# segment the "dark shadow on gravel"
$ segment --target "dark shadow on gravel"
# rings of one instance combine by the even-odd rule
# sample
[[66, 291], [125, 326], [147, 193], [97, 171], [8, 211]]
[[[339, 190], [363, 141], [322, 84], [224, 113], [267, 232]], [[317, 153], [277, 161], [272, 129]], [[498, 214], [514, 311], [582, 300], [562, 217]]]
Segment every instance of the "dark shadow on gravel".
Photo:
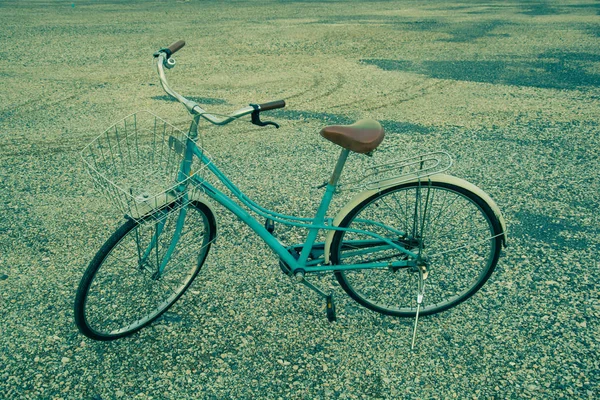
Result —
[[429, 18], [421, 19], [408, 18], [400, 16], [386, 15], [338, 15], [308, 23], [311, 24], [346, 24], [351, 23], [363, 25], [385, 25], [400, 30], [416, 32], [435, 32], [449, 35], [449, 38], [438, 39], [439, 41], [464, 43], [465, 42], [471, 42], [485, 37], [504, 36], [508, 36], [508, 34], [503, 34], [497, 35], [492, 32], [497, 28], [507, 25], [506, 21], [494, 20], [471, 22], [472, 21], [451, 22], [444, 19]]
[[497, 35], [492, 33], [496, 28], [506, 25], [506, 23], [498, 20], [493, 20], [491, 21], [487, 21], [472, 23], [459, 23], [451, 25], [448, 29], [441, 30], [453, 36], [448, 39], [439, 40], [441, 41], [463, 43], [472, 42], [485, 37], [504, 36], [508, 36], [508, 34]]
[[587, 71], [586, 68], [589, 63], [600, 61], [600, 55], [590, 53], [568, 52], [547, 52], [539, 55], [537, 59], [531, 60], [491, 60], [487, 61], [469, 60], [452, 60], [416, 62], [405, 60], [375, 59], [364, 59], [360, 61], [366, 64], [373, 65], [387, 71], [400, 71], [416, 73], [439, 79], [445, 79], [543, 88], [566, 89], [575, 89], [583, 87], [593, 87], [600, 86], [600, 74], [595, 74]]
[[567, 7], [571, 9], [583, 10], [592, 9], [590, 10], [595, 10], [596, 14], [596, 15], [600, 15], [600, 2], [595, 1], [587, 4], [574, 4], [566, 6]]
[[[351, 118], [343, 114], [325, 113], [297, 110], [275, 110], [267, 114], [276, 118], [284, 118], [290, 120], [302, 120], [309, 119], [322, 121], [324, 125], [348, 125], [356, 122], [356, 119]], [[386, 133], [396, 133], [400, 134], [409, 133], [413, 133], [426, 134], [432, 132], [433, 128], [417, 124], [406, 122], [387, 120], [381, 120], [380, 122]], [[265, 120], [267, 115], [265, 114]]]
[[378, 122], [380, 122], [384, 128], [386, 133], [393, 133], [410, 134], [412, 133], [427, 134], [433, 131], [433, 128], [422, 125], [405, 122], [386, 120], [382, 120]]
[[544, 16], [561, 14], [563, 12], [552, 5], [547, 1], [532, 1], [524, 4], [524, 11], [522, 11], [522, 14], [533, 16]]
[[328, 113], [322, 112], [315, 112], [299, 110], [282, 109], [272, 111], [267, 114], [264, 114], [264, 120], [267, 116], [272, 116], [276, 118], [284, 118], [290, 120], [304, 120], [308, 119], [319, 120], [326, 124], [335, 125], [344, 125], [351, 124], [356, 121], [351, 118], [341, 114]]
[[546, 215], [523, 211], [515, 213], [514, 217], [521, 223], [511, 227], [511, 235], [521, 238], [531, 238], [541, 242], [552, 243], [569, 248], [582, 250], [588, 247], [588, 240], [580, 238], [570, 238], [565, 234], [574, 234], [584, 232], [589, 234], [589, 229], [583, 228], [579, 225], [575, 223]]

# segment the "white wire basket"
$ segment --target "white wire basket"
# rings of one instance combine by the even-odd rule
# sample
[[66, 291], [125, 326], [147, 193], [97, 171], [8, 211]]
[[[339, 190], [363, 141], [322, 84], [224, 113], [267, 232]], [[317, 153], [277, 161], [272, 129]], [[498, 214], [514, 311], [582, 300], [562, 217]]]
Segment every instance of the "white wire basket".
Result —
[[140, 219], [154, 210], [169, 205], [182, 206], [182, 192], [176, 189], [188, 183], [191, 178], [199, 173], [205, 166], [197, 161], [192, 166], [192, 172], [186, 177], [179, 177], [179, 171], [184, 155], [185, 143], [190, 139], [188, 135], [159, 117], [147, 111], [140, 111], [126, 117], [109, 128], [85, 147], [81, 153], [84, 164], [95, 185], [119, 211], [135, 219]]
[[423, 179], [428, 176], [446, 171], [452, 166], [453, 162], [451, 156], [447, 153], [443, 151], [439, 151], [419, 155], [397, 161], [381, 164], [368, 168], [361, 178], [341, 184], [339, 189], [342, 191], [382, 189], [413, 180]]

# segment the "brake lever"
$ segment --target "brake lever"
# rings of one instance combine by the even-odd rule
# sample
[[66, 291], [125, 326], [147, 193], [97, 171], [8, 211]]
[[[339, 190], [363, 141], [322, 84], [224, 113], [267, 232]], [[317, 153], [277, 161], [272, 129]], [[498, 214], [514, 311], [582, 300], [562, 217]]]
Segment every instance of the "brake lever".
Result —
[[252, 124], [259, 126], [266, 126], [271, 125], [275, 126], [275, 128], [279, 129], [280, 125], [276, 123], [271, 121], [261, 121], [260, 118], [260, 111], [261, 111], [258, 105], [254, 104], [250, 104], [250, 106], [254, 108], [254, 110], [251, 114], [251, 120]]

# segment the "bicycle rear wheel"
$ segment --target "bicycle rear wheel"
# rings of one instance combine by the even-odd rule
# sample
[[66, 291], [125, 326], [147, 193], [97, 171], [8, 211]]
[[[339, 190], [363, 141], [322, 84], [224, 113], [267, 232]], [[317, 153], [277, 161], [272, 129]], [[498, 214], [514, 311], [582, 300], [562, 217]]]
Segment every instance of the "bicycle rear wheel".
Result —
[[[438, 182], [411, 182], [386, 189], [366, 199], [349, 212], [338, 226], [342, 227], [370, 231], [388, 239], [423, 258], [427, 275], [420, 315], [434, 314], [450, 308], [464, 301], [478, 291], [491, 275], [497, 263], [501, 247], [501, 225], [493, 211], [479, 196], [465, 188], [453, 184]], [[419, 273], [416, 268], [395, 268], [336, 271], [335, 276], [342, 287], [352, 298], [365, 307], [384, 314], [403, 317], [412, 317], [416, 314]], [[334, 236], [331, 247], [331, 260], [333, 264], [356, 264], [372, 262], [407, 260], [407, 255], [365, 234], [337, 231]], [[375, 243], [369, 248], [368, 242]]]
[[80, 283], [75, 300], [75, 321], [81, 333], [94, 340], [113, 340], [127, 336], [150, 324], [175, 303], [190, 285], [202, 267], [216, 233], [215, 217], [207, 206], [198, 202], [188, 204], [183, 228], [176, 246], [162, 274], [158, 275], [157, 271], [173, 239], [177, 221], [181, 211], [173, 204], [156, 211], [139, 221], [128, 220], [106, 241], [89, 265]]

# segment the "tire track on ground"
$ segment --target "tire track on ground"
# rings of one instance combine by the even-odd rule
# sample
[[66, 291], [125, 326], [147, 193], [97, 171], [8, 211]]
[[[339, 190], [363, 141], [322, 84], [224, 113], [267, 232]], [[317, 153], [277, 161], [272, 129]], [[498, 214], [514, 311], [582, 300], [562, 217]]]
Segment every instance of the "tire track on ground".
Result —
[[[396, 105], [422, 98], [431, 94], [433, 89], [444, 88], [452, 85], [454, 83], [450, 81], [438, 81], [440, 82], [435, 82], [430, 85], [420, 88], [417, 93], [411, 96], [390, 102], [385, 103], [364, 109], [364, 111], [372, 111], [387, 107]], [[395, 92], [396, 93], [400, 92], [400, 90]]]
[[[335, 82], [334, 86], [327, 89], [323, 92], [315, 96], [299, 102], [296, 104], [299, 106], [305, 105], [314, 101], [317, 100], [329, 97], [333, 94], [337, 92], [346, 84], [347, 80], [342, 73], [337, 73]], [[314, 88], [323, 81], [322, 77], [318, 82], [315, 82], [312, 87]]]
[[[360, 103], [367, 104], [371, 102], [376, 103], [371, 106], [366, 108], [361, 108], [361, 111], [372, 111], [386, 107], [408, 102], [431, 94], [431, 89], [442, 88], [447, 87], [452, 85], [452, 82], [446, 81], [439, 81], [423, 86], [421, 81], [419, 84], [408, 86], [408, 87], [372, 97], [357, 99], [350, 102], [340, 104], [332, 106], [332, 108], [340, 108], [349, 106], [353, 106]], [[406, 97], [395, 100], [389, 101], [389, 97], [399, 93], [403, 93]], [[383, 99], [384, 97], [388, 101], [384, 102], [380, 102], [376, 99]], [[413, 90], [417, 91], [412, 94], [408, 93]]]
[[322, 75], [318, 74], [313, 74], [313, 81], [312, 85], [308, 88], [300, 91], [292, 95], [288, 96], [286, 96], [285, 100], [287, 100], [297, 98], [302, 96], [314, 90], [321, 85], [321, 84], [323, 80]]
[[44, 102], [45, 98], [30, 100], [12, 107], [9, 107], [0, 111], [0, 122], [3, 122], [13, 117], [21, 115], [27, 113], [36, 112], [46, 108], [51, 107], [71, 99], [78, 97], [81, 93], [77, 93], [57, 100], [52, 102]]
[[[14, 116], [19, 116], [25, 113], [29, 113], [39, 111], [46, 108], [54, 106], [69, 100], [74, 99], [86, 93], [94, 91], [98, 89], [102, 89], [106, 87], [106, 83], [100, 83], [96, 84], [92, 84], [85, 86], [79, 86], [76, 92], [58, 99], [52, 95], [28, 100], [21, 103], [10, 106], [0, 110], [0, 122], [3, 122]], [[44, 81], [49, 81], [64, 82], [60, 80], [54, 80], [44, 79]]]

